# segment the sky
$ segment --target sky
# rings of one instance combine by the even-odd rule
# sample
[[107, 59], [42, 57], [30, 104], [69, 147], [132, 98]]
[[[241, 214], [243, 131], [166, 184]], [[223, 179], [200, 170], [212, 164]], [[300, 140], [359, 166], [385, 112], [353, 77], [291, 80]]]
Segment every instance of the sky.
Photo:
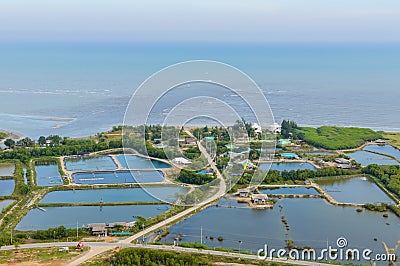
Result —
[[234, 0], [203, 0], [199, 1], [177, 0], [118, 0], [114, 1], [106, 0], [1, 0], [0, 5], [0, 41], [39, 41], [43, 40], [60, 41], [128, 41], [145, 42], [149, 41], [184, 42], [305, 42], [400, 42], [400, 1], [396, 0]]

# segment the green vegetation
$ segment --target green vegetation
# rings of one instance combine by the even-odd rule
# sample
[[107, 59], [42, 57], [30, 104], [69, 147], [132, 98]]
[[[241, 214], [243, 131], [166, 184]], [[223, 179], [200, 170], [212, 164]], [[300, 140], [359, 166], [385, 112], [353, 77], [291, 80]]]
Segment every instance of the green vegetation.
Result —
[[163, 251], [142, 249], [136, 249], [130, 248], [128, 249], [124, 249], [118, 252], [112, 257], [110, 258], [109, 263], [116, 266], [121, 265], [138, 265], [155, 266], [159, 265], [172, 266], [180, 265], [184, 266], [189, 265], [213, 265], [211, 261], [199, 255], [192, 254], [186, 253], [179, 253], [167, 251]]
[[[17, 159], [24, 163], [28, 163], [31, 158], [54, 156], [77, 155], [84, 152], [95, 152], [109, 149], [120, 148], [122, 147], [122, 141], [103, 141], [91, 139], [75, 139], [63, 138], [53, 135], [46, 138], [51, 143], [47, 145], [38, 145], [28, 138], [23, 139], [12, 145], [12, 150], [4, 152], [0, 151], [0, 160], [11, 159]], [[41, 136], [39, 141], [43, 143]]]
[[215, 176], [206, 174], [197, 174], [196, 172], [187, 170], [186, 169], [182, 169], [180, 172], [178, 179], [180, 182], [190, 184], [202, 185], [210, 182], [214, 180], [215, 178]]
[[6, 138], [9, 134], [5, 132], [0, 131], [0, 140], [2, 140]]
[[76, 250], [72, 247], [70, 247], [68, 252], [60, 252], [58, 247], [50, 247], [48, 248], [26, 249], [8, 250], [0, 251], [0, 264], [6, 264], [21, 263], [28, 262], [33, 264], [37, 263], [39, 264], [54, 261], [67, 260], [77, 256], [88, 250], [86, 247], [82, 250]]
[[[293, 183], [297, 181], [304, 181], [308, 179], [323, 177], [345, 176], [359, 174], [359, 172], [354, 172], [347, 169], [343, 169], [331, 167], [327, 167], [325, 168], [320, 168], [316, 170], [305, 169], [303, 170], [293, 170], [289, 171], [285, 170], [281, 172], [277, 170], [270, 170], [266, 175], [263, 181], [263, 184], [272, 184]], [[249, 170], [251, 171], [246, 171], [240, 179], [237, 184], [240, 185], [245, 185], [249, 184], [253, 175], [253, 171]]]
[[400, 133], [396, 132], [385, 132], [384, 131], [383, 136], [387, 141], [388, 142], [392, 145], [400, 149]]
[[367, 167], [362, 169], [362, 173], [369, 174], [375, 177], [391, 192], [397, 196], [397, 198], [400, 198], [400, 166], [398, 165], [384, 166], [379, 166], [375, 164], [371, 164], [373, 165], [368, 165]]
[[362, 128], [327, 126], [323, 126], [318, 128], [305, 127], [301, 127], [297, 128], [295, 132], [299, 138], [312, 145], [318, 147], [330, 150], [345, 149], [350, 149], [355, 148], [360, 146], [366, 142], [376, 140], [382, 138], [382, 134], [367, 128]]
[[[155, 250], [138, 248], [128, 248], [119, 251], [116, 253], [108, 252], [101, 256], [83, 264], [83, 265], [87, 266], [110, 265], [148, 265], [152, 266], [165, 265], [186, 265], [215, 265], [217, 261], [223, 264], [231, 263], [237, 265], [260, 265], [267, 266], [288, 265], [292, 264], [254, 260], [242, 258], [238, 259], [238, 258], [202, 254], [190, 253], [180, 253], [172, 251]], [[214, 250], [229, 251], [224, 249], [216, 248]]]

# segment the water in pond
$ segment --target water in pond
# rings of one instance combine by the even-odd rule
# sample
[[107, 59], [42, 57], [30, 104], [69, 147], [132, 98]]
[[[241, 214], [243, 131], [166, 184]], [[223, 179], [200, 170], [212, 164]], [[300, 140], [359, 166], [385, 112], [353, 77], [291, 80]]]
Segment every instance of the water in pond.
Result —
[[[96, 202], [103, 200], [103, 202], [157, 202], [161, 200], [168, 201], [172, 201], [176, 198], [175, 194], [177, 193], [182, 194], [186, 192], [186, 188], [174, 186], [166, 186], [162, 187], [158, 187], [134, 188], [106, 189], [80, 190], [54, 191], [47, 194], [41, 201], [41, 203], [54, 203]], [[156, 195], [160, 198], [158, 199], [150, 195]]]
[[398, 162], [386, 156], [381, 155], [361, 150], [362, 151], [357, 151], [346, 154], [349, 156], [357, 162], [361, 164], [362, 166], [366, 166], [370, 164], [387, 165], [392, 165], [399, 164]]
[[105, 184], [128, 183], [141, 183], [160, 182], [164, 179], [163, 175], [161, 171], [151, 170], [153, 171], [110, 171], [112, 172], [99, 171], [88, 173], [74, 173], [72, 176], [74, 180], [77, 184]]
[[117, 159], [125, 169], [137, 169], [158, 168], [169, 168], [172, 166], [168, 164], [157, 160], [152, 160], [144, 158], [139, 156], [131, 155], [119, 155], [118, 154]]
[[129, 222], [134, 221], [136, 216], [142, 216], [147, 218], [155, 216], [169, 209], [169, 205], [125, 205], [121, 206], [88, 206], [66, 207], [51, 207], [45, 208], [46, 212], [36, 208], [29, 211], [27, 215], [22, 219], [15, 229], [22, 231], [47, 229], [63, 225], [67, 228], [75, 228], [78, 221], [78, 227], [91, 223]]
[[7, 163], [3, 163], [1, 164], [0, 165], [0, 176], [13, 176], [14, 174], [15, 169], [15, 165], [13, 164]]
[[[291, 162], [289, 163], [285, 162], [283, 163], [272, 163], [271, 166], [270, 170], [277, 170], [281, 171], [288, 170], [286, 171], [295, 170], [303, 170], [307, 169], [314, 170], [316, 169], [312, 164], [308, 163]], [[268, 168], [266, 167], [269, 165], [264, 164], [260, 164], [260, 168], [264, 170]]]
[[363, 150], [376, 152], [396, 157], [396, 158], [400, 159], [400, 150], [397, 149], [390, 145], [367, 145]]
[[5, 208], [12, 204], [14, 201], [15, 200], [3, 200], [1, 201], [0, 202], [0, 212]]
[[15, 186], [15, 182], [14, 179], [8, 179], [6, 180], [0, 180], [0, 196], [8, 196], [12, 194], [14, 190]]
[[49, 164], [47, 165], [37, 165], [35, 166], [36, 176], [37, 185], [40, 186], [52, 186], [59, 185], [63, 184], [63, 182], [58, 169], [58, 165], [56, 164]]
[[267, 194], [286, 195], [284, 194], [307, 195], [316, 195], [320, 194], [313, 188], [309, 188], [302, 186], [298, 186], [300, 187], [280, 187], [274, 188], [260, 189], [260, 193]]
[[318, 184], [325, 190], [335, 199], [340, 202], [345, 203], [374, 203], [383, 202], [391, 204], [395, 202], [388, 196], [372, 181], [364, 177], [353, 177], [355, 178], [341, 179], [335, 179], [329, 180], [327, 179], [318, 181]]
[[[377, 252], [383, 252], [381, 240], [392, 246], [400, 239], [400, 219], [390, 212], [388, 218], [382, 217], [382, 213], [364, 211], [360, 213], [356, 212], [356, 208], [335, 206], [328, 204], [322, 199], [286, 199], [277, 200], [274, 209], [258, 210], [247, 208], [210, 207], [170, 227], [166, 242], [173, 242], [175, 237], [182, 233], [182, 242], [200, 242], [200, 228], [202, 228], [203, 238], [203, 243], [212, 247], [219, 246], [238, 249], [239, 241], [243, 241], [240, 249], [255, 252], [267, 243], [269, 248], [285, 248], [285, 240], [293, 239], [295, 245], [312, 247], [318, 250], [326, 247], [327, 241], [336, 249], [336, 240], [340, 237], [346, 237], [349, 248], [369, 248]], [[281, 216], [285, 216], [291, 229], [287, 232], [281, 220]], [[220, 200], [220, 206], [227, 206], [227, 200]], [[222, 243], [217, 240], [218, 236], [224, 237]], [[212, 241], [209, 236], [214, 237]]]
[[85, 171], [106, 170], [115, 170], [117, 167], [112, 158], [108, 156], [100, 156], [98, 157], [85, 157], [73, 158], [69, 158], [65, 160], [65, 165], [68, 171]]

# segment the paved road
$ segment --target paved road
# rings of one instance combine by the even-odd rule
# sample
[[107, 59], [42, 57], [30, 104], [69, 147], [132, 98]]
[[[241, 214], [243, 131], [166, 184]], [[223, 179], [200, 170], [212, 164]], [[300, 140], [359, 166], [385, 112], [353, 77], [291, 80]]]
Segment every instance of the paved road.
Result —
[[[126, 248], [130, 247], [133, 248], [147, 248], [149, 249], [160, 250], [182, 252], [213, 255], [220, 256], [236, 258], [243, 258], [256, 260], [259, 258], [255, 255], [234, 253], [221, 251], [210, 250], [206, 250], [191, 248], [186, 248], [174, 246], [164, 245], [146, 245], [126, 243], [116, 243], [94, 242], [85, 242], [84, 245], [90, 247], [90, 251], [79, 257], [68, 265], [78, 265], [86, 261], [94, 256], [103, 252], [117, 247]], [[285, 263], [289, 263], [298, 265], [315, 266], [327, 266], [332, 264], [321, 263], [317, 262], [296, 260], [290, 260], [274, 258], [275, 259], [266, 258], [265, 261], [271, 261]], [[53, 243], [46, 243], [28, 244], [20, 245], [19, 249], [55, 247], [71, 246], [72, 242], [57, 242]], [[13, 246], [6, 246], [1, 248], [1, 250], [12, 250], [16, 248]]]

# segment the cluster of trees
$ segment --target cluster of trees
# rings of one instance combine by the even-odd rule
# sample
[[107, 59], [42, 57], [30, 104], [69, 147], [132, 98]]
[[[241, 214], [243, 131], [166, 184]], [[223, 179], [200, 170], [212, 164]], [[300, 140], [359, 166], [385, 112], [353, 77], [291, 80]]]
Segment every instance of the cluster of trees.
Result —
[[197, 174], [196, 172], [187, 170], [186, 169], [182, 169], [178, 177], [178, 180], [183, 183], [199, 185], [207, 184], [208, 183], [215, 179], [216, 178], [212, 175], [204, 174]]
[[381, 166], [374, 164], [372, 164], [362, 169], [362, 173], [369, 174], [379, 179], [387, 189], [393, 193], [398, 197], [400, 197], [400, 165]]
[[216, 140], [220, 140], [229, 141], [230, 139], [230, 137], [226, 129], [227, 128], [220, 127], [214, 126], [216, 127], [210, 127], [206, 126], [202, 128], [195, 128], [192, 133], [195, 137], [203, 138], [206, 137], [210, 136], [214, 136]]
[[295, 139], [297, 138], [296, 129], [298, 128], [297, 124], [293, 121], [287, 120], [283, 120], [281, 124], [281, 135], [283, 138], [287, 138], [292, 137]]
[[300, 127], [295, 130], [297, 137], [314, 146], [330, 150], [344, 149], [348, 149], [355, 148], [360, 146], [366, 142], [376, 140], [382, 138], [382, 135], [378, 132], [376, 132], [368, 128], [353, 128], [330, 126], [323, 126], [318, 128], [304, 127]]
[[56, 228], [50, 228], [46, 230], [38, 230], [34, 232], [31, 236], [33, 239], [37, 239], [42, 240], [51, 239], [56, 238], [54, 239], [59, 239], [63, 238], [67, 236], [67, 230], [64, 226], [60, 226]]
[[[268, 184], [281, 183], [291, 181], [306, 181], [304, 180], [320, 177], [336, 176], [356, 174], [348, 169], [342, 169], [331, 167], [326, 168], [322, 168], [315, 170], [306, 169], [302, 170], [293, 170], [289, 171], [285, 170], [281, 172], [277, 170], [270, 170], [266, 175], [263, 181], [264, 184]], [[239, 185], [248, 184], [250, 183], [252, 177], [252, 173], [247, 173], [246, 171], [238, 182]]]
[[29, 159], [34, 157], [49, 156], [76, 155], [82, 152], [94, 152], [109, 149], [122, 147], [122, 142], [120, 141], [101, 142], [97, 143], [93, 140], [67, 140], [63, 145], [40, 147], [34, 147], [30, 148], [18, 147], [10, 151], [0, 152], [0, 159], [17, 159], [25, 163], [29, 162]]
[[198, 254], [188, 253], [180, 253], [169, 251], [164, 251], [147, 249], [133, 248], [128, 248], [120, 251], [114, 254], [114, 256], [109, 259], [109, 263], [116, 266], [121, 265], [137, 265], [156, 266], [160, 265], [171, 266], [202, 265], [213, 265], [212, 261]]

